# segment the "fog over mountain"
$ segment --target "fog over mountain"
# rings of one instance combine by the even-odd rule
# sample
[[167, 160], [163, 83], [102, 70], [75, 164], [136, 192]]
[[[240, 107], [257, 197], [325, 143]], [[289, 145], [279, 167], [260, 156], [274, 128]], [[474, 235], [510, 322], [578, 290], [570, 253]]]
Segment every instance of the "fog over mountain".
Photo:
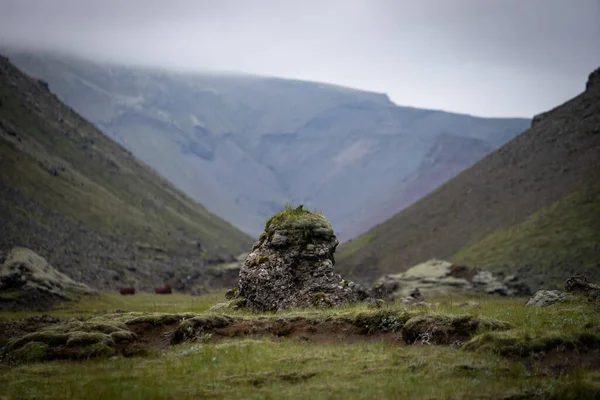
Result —
[[507, 0], [492, 2], [473, 0], [427, 0], [418, 2], [399, 0], [330, 0], [326, 1], [228, 0], [215, 1], [201, 0], [109, 0], [100, 2], [76, 0], [35, 1], [0, 0], [0, 43], [38, 48], [65, 50], [97, 59], [189, 70], [226, 70], [332, 83], [388, 94], [396, 104], [486, 116], [531, 117], [579, 93], [588, 73], [600, 63], [600, 3], [595, 0], [568, 2], [557, 0]]
[[266, 218], [290, 200], [320, 209], [329, 216], [343, 241], [357, 235], [406, 207], [525, 130], [531, 117], [580, 92], [588, 72], [600, 64], [600, 51], [598, 47], [600, 7], [597, 1], [582, 0], [572, 4], [557, 1], [497, 2], [427, 0], [422, 2], [381, 0], [325, 1], [157, 1], [100, 2], [65, 0], [46, 2], [0, 0], [0, 47], [27, 73], [46, 80], [59, 98], [207, 208], [252, 235], [258, 234]]

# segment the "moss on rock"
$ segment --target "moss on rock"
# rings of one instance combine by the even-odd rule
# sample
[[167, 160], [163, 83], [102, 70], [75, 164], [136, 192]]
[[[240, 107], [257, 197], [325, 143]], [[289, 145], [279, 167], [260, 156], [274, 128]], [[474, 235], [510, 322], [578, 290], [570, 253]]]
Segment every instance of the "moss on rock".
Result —
[[48, 344], [40, 342], [35, 341], [31, 341], [11, 353], [9, 358], [13, 363], [24, 362], [31, 362], [42, 361], [48, 356], [49, 352], [49, 348]]
[[86, 346], [99, 343], [104, 343], [108, 345], [114, 346], [115, 342], [106, 334], [99, 332], [73, 332], [69, 334], [69, 338], [66, 343], [66, 347], [75, 347]]
[[156, 313], [151, 314], [141, 313], [135, 313], [133, 312], [120, 315], [118, 313], [117, 316], [118, 320], [126, 325], [132, 325], [148, 323], [154, 325], [170, 325], [178, 323], [184, 319], [191, 318], [197, 314], [189, 313], [178, 314]]
[[287, 204], [283, 210], [275, 214], [266, 221], [265, 230], [266, 237], [271, 238], [276, 231], [281, 231], [294, 232], [300, 235], [303, 240], [313, 235], [331, 237], [334, 233], [333, 228], [329, 222], [320, 212], [305, 210], [302, 205], [295, 207]]

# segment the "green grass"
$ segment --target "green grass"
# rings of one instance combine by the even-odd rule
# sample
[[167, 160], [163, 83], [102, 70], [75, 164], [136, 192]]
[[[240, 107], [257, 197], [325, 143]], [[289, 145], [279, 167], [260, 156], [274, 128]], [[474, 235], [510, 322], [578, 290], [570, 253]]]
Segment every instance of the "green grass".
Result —
[[[192, 296], [185, 294], [174, 293], [170, 295], [158, 295], [151, 293], [138, 293], [134, 295], [123, 296], [118, 293], [102, 293], [98, 295], [83, 297], [80, 301], [64, 303], [53, 309], [49, 314], [61, 317], [85, 317], [113, 313], [118, 309], [126, 312], [161, 313], [178, 313], [191, 312], [198, 313], [205, 312], [216, 303], [224, 300], [224, 291], [216, 291], [200, 296]], [[0, 312], [0, 321], [12, 320], [46, 313], [37, 312], [6, 312]]]
[[[466, 245], [451, 258], [453, 262], [467, 265], [490, 266], [510, 265], [514, 269], [520, 266], [531, 266], [523, 278], [538, 279], [536, 275], [543, 275], [550, 278], [547, 283], [562, 285], [564, 279], [578, 272], [584, 272], [592, 282], [600, 279], [600, 270], [596, 267], [590, 267], [597, 264], [600, 250], [600, 188], [591, 187], [586, 190], [575, 191], [548, 207], [541, 209], [519, 224], [499, 229], [486, 236]], [[578, 270], [578, 267], [590, 266], [586, 271]]]
[[265, 232], [270, 232], [276, 228], [289, 227], [293, 228], [312, 227], [322, 227], [331, 228], [331, 224], [327, 220], [320, 212], [305, 210], [302, 205], [296, 207], [290, 204], [285, 204], [284, 209], [270, 217], [265, 224]]
[[360, 398], [464, 399], [469, 398], [501, 398], [510, 394], [533, 392], [548, 393], [575, 389], [580, 394], [594, 385], [585, 373], [573, 373], [558, 381], [552, 377], [530, 376], [524, 368], [497, 357], [477, 354], [466, 354], [457, 349], [433, 347], [415, 347], [395, 348], [375, 343], [340, 346], [322, 345], [306, 345], [290, 342], [249, 341], [211, 345], [183, 345], [163, 354], [143, 359], [120, 359], [105, 361], [89, 361], [84, 364], [61, 363], [35, 364], [15, 368], [0, 375], [0, 381], [8, 398], [115, 399], [174, 399], [219, 398], [270, 399], [310, 397], [316, 399]]
[[[289, 339], [275, 342], [267, 339], [253, 340], [248, 338], [214, 343], [198, 342], [186, 343], [155, 351], [144, 357], [96, 359], [79, 362], [67, 361], [31, 362], [14, 367], [0, 367], [0, 399], [30, 398], [49, 399], [102, 399], [106, 398], [153, 399], [237, 398], [260, 399], [296, 398], [309, 396], [316, 399], [355, 398], [359, 399], [384, 398], [439, 399], [501, 399], [513, 395], [522, 395], [528, 398], [594, 398], [600, 391], [600, 374], [599, 370], [570, 369], [558, 379], [537, 367], [527, 369], [521, 363], [505, 358], [486, 349], [471, 351], [451, 346], [411, 346], [374, 341], [339, 344], [307, 343]], [[431, 310], [416, 309], [412, 311], [434, 316], [465, 314], [487, 319], [497, 319], [509, 322], [515, 328], [505, 332], [519, 336], [542, 337], [551, 332], [565, 338], [585, 331], [597, 332], [600, 327], [600, 315], [597, 304], [571, 302], [548, 308], [525, 308], [524, 300], [480, 296], [472, 299], [480, 302], [480, 307], [464, 309], [454, 304], [466, 299], [448, 298], [431, 299], [435, 303]], [[93, 299], [65, 305], [49, 314], [66, 316], [99, 315], [119, 309], [142, 312], [204, 312], [214, 303], [223, 299], [223, 292], [196, 297], [182, 295], [160, 296], [148, 294], [125, 296], [104, 293]], [[372, 310], [363, 305], [351, 305], [336, 309], [319, 310], [308, 309], [256, 315], [237, 311], [229, 313], [250, 318], [304, 315], [312, 315], [324, 319], [334, 316], [382, 315], [387, 312], [404, 310], [400, 304], [392, 304], [382, 311]], [[23, 315], [15, 313], [2, 313], [5, 320]]]

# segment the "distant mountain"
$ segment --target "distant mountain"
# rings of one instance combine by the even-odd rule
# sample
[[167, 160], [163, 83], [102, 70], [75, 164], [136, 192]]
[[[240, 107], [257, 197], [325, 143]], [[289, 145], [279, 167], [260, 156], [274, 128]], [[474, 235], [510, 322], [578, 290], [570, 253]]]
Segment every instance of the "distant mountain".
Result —
[[369, 283], [382, 274], [401, 272], [418, 263], [431, 258], [439, 258], [474, 266], [486, 266], [500, 272], [511, 273], [518, 272], [534, 287], [551, 284], [562, 284], [563, 279], [575, 273], [583, 273], [595, 280], [600, 280], [600, 68], [590, 75], [585, 92], [562, 105], [533, 119], [531, 128], [443, 185], [432, 193], [361, 236], [341, 246], [337, 265], [344, 274]]
[[42, 255], [58, 269], [72, 278], [98, 288], [110, 288], [132, 285], [145, 290], [172, 278], [192, 274], [199, 279], [206, 264], [235, 260], [235, 255], [248, 250], [252, 239], [198, 204], [133, 156], [126, 150], [58, 100], [45, 82], [25, 75], [5, 58], [0, 56], [0, 210], [0, 260], [12, 247], [27, 247]]
[[526, 129], [531, 121], [524, 119], [488, 119], [437, 111], [395, 106], [385, 95], [317, 83], [233, 74], [178, 73], [97, 63], [55, 54], [10, 51], [11, 60], [30, 74], [44, 79], [61, 99], [181, 189], [215, 213], [251, 235], [258, 236], [267, 218], [289, 201], [321, 210], [331, 221], [341, 241], [363, 232], [434, 189], [442, 183]]

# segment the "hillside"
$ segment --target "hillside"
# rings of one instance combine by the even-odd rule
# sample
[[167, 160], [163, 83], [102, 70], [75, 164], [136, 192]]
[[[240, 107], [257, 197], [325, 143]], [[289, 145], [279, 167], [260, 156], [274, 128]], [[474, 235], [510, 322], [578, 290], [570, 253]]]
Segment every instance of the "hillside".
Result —
[[266, 219], [289, 202], [321, 210], [331, 221], [341, 242], [362, 233], [427, 193], [526, 129], [531, 121], [520, 118], [481, 118], [439, 111], [397, 106], [382, 94], [311, 82], [236, 74], [180, 73], [88, 61], [65, 55], [13, 51], [9, 53], [14, 63], [31, 75], [44, 79], [58, 97], [182, 190], [216, 214], [253, 236], [259, 236]]
[[432, 193], [363, 235], [343, 245], [338, 256], [338, 268], [350, 277], [370, 282], [382, 274], [402, 271], [420, 262], [435, 257], [475, 266], [486, 266], [499, 271], [520, 272], [534, 288], [544, 284], [556, 284], [570, 274], [581, 271], [594, 280], [600, 279], [600, 69], [591, 74], [584, 92], [566, 103], [534, 118], [531, 128], [440, 187]]
[[251, 245], [252, 239], [192, 200], [61, 102], [48, 88], [47, 83], [31, 78], [20, 71], [4, 57], [0, 57], [0, 210], [0, 257], [14, 246], [28, 247], [43, 256], [58, 269], [72, 278], [98, 288], [111, 288], [131, 284], [141, 288], [149, 288], [185, 271], [194, 271], [197, 279], [203, 265], [232, 259]]

